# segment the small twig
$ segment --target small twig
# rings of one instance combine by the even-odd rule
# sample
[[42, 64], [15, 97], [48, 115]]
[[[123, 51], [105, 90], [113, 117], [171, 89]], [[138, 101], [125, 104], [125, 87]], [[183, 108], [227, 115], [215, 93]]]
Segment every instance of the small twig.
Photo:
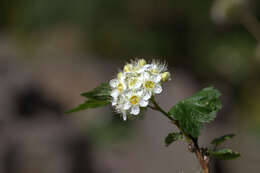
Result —
[[156, 109], [153, 109], [159, 111], [160, 112], [166, 116], [168, 118], [174, 123], [176, 123], [176, 120], [175, 120], [165, 111], [158, 105], [153, 96], [151, 99], [151, 102], [154, 104], [154, 108]]
[[209, 173], [208, 159], [204, 159], [204, 156], [199, 147], [197, 138], [193, 138], [193, 137], [185, 133], [185, 132], [179, 125], [178, 121], [172, 118], [169, 113], [168, 113], [161, 108], [157, 103], [154, 98], [153, 96], [151, 99], [151, 101], [154, 105], [154, 107], [149, 105], [148, 107], [149, 107], [154, 110], [158, 111], [165, 115], [168, 119], [170, 119], [172, 123], [176, 125], [179, 130], [183, 133], [185, 137], [187, 142], [188, 142], [189, 146], [193, 146], [191, 151], [194, 152], [200, 163], [203, 173]]
[[150, 105], [148, 105], [148, 107], [154, 110], [158, 110], [156, 108]]

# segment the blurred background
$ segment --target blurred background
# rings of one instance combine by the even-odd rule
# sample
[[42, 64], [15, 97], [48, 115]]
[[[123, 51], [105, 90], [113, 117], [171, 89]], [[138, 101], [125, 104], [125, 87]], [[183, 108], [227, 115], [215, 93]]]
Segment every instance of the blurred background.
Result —
[[166, 60], [173, 75], [172, 81], [167, 83], [163, 93], [158, 98], [163, 108], [168, 109], [175, 103], [209, 85], [213, 85], [223, 93], [222, 99], [223, 107], [214, 123], [205, 127], [200, 138], [200, 145], [207, 146], [213, 138], [232, 132], [237, 135], [234, 139], [226, 142], [225, 146], [241, 152], [242, 157], [234, 161], [213, 161], [211, 169], [215, 173], [257, 173], [260, 168], [260, 59], [259, 28], [257, 19], [260, 15], [260, 2], [256, 0], [185, 0], [181, 1], [173, 0], [74, 0], [0, 0], [0, 148], [0, 173], [144, 173], [172, 172], [199, 173], [199, 164], [194, 155], [188, 152], [186, 143], [178, 142], [166, 148], [163, 142], [168, 133], [175, 130], [165, 118], [158, 113], [148, 110], [140, 120], [123, 122], [118, 117], [113, 115], [111, 107], [95, 109], [67, 115], [62, 113], [84, 101], [79, 94], [113, 78], [127, 60], [137, 57], [143, 57], [149, 60], [154, 58]]

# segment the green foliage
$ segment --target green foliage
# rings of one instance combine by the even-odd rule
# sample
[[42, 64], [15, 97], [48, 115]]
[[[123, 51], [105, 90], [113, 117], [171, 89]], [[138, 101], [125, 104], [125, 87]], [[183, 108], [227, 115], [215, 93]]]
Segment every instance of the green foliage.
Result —
[[110, 95], [111, 89], [108, 83], [102, 83], [101, 85], [93, 89], [92, 91], [81, 93], [81, 96], [85, 97], [89, 99], [100, 100], [108, 100], [110, 99]]
[[220, 92], [212, 87], [207, 87], [202, 90], [191, 97], [188, 98], [181, 101], [170, 109], [169, 113], [171, 117], [172, 118], [178, 121], [179, 124], [182, 129], [184, 129], [185, 133], [186, 133], [196, 138], [199, 136], [203, 123], [209, 123], [215, 119], [217, 111], [221, 108], [221, 103], [219, 99], [220, 95], [221, 95]]
[[215, 151], [209, 150], [209, 154], [212, 158], [213, 157], [217, 159], [224, 160], [229, 160], [238, 159], [236, 158], [240, 157], [240, 153], [230, 150], [232, 149], [228, 149], [224, 148], [226, 149], [222, 149]]
[[95, 108], [104, 106], [110, 103], [108, 102], [110, 101], [102, 100], [97, 100], [92, 99], [88, 100], [76, 107], [66, 112], [67, 113], [77, 112], [83, 110], [85, 110], [91, 108]]
[[212, 140], [211, 144], [217, 145], [216, 146], [216, 147], [223, 143], [225, 141], [234, 137], [236, 135], [232, 134], [228, 134], [223, 136], [222, 136], [218, 138], [216, 138], [213, 140]]
[[87, 92], [81, 94], [81, 96], [85, 97], [88, 99], [82, 104], [81, 104], [75, 108], [72, 109], [66, 112], [66, 113], [70, 113], [79, 111], [84, 110], [91, 108], [95, 108], [107, 105], [110, 101], [110, 95], [111, 89], [108, 83], [102, 83], [102, 84], [91, 91]]
[[165, 142], [166, 146], [168, 146], [174, 142], [178, 140], [183, 140], [184, 138], [183, 134], [182, 133], [178, 133], [174, 132], [173, 133], [169, 133], [167, 137], [165, 138]]

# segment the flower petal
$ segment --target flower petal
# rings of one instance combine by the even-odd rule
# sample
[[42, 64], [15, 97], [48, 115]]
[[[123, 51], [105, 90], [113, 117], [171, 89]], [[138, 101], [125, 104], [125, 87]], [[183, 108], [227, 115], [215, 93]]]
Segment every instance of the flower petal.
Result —
[[157, 84], [158, 85], [155, 85], [153, 92], [156, 94], [160, 94], [162, 91], [162, 89], [161, 85]]
[[140, 97], [144, 94], [144, 90], [143, 89], [139, 89], [141, 90], [136, 91], [136, 95]]
[[128, 110], [131, 106], [130, 102], [128, 102], [124, 104], [123, 107], [124, 110]]
[[143, 67], [140, 68], [135, 72], [139, 73], [143, 73], [146, 69]]
[[140, 113], [140, 109], [139, 106], [134, 106], [131, 108], [131, 112], [130, 113], [134, 115], [138, 115]]
[[118, 97], [119, 93], [117, 89], [116, 89], [112, 90], [112, 91], [110, 95], [114, 98]]
[[150, 74], [146, 72], [144, 72], [142, 76], [142, 77], [144, 80], [148, 80], [150, 78]]
[[125, 112], [122, 112], [123, 120], [126, 121], [127, 120], [127, 116]]
[[150, 68], [151, 66], [151, 64], [146, 64], [146, 66], [145, 64], [143, 68], [147, 69], [146, 70]]
[[112, 79], [112, 81], [111, 79], [109, 83], [112, 88], [116, 88], [119, 82], [117, 79]]
[[144, 100], [149, 100], [151, 98], [152, 94], [152, 92], [150, 91], [146, 91], [143, 97]]
[[126, 76], [125, 77], [125, 73], [121, 72], [120, 71], [117, 75], [117, 79], [121, 82], [123, 82], [124, 81]]
[[136, 89], [140, 88], [142, 86], [142, 82], [140, 81], [138, 81], [134, 87]]
[[161, 75], [159, 73], [158, 75], [155, 75], [152, 77], [152, 81], [156, 83], [159, 83], [161, 80]]
[[117, 99], [113, 99], [115, 100], [112, 100], [112, 106], [115, 106], [117, 103]]
[[146, 100], [142, 99], [139, 104], [140, 104], [141, 107], [146, 107], [147, 106], [149, 102]]

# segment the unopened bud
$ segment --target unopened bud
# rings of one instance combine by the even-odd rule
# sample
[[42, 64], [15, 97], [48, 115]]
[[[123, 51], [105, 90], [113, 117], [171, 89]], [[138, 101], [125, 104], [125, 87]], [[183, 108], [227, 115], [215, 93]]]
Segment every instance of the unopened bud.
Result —
[[123, 74], [124, 73], [120, 72], [117, 74], [117, 78], [120, 79], [122, 78]]
[[124, 72], [130, 72], [132, 69], [132, 65], [130, 64], [128, 64], [124, 66]]
[[165, 72], [161, 74], [162, 82], [165, 82], [169, 80], [171, 76], [169, 72]]
[[144, 59], [140, 59], [139, 61], [138, 59], [138, 64], [139, 66], [143, 66], [146, 65], [146, 61]]

